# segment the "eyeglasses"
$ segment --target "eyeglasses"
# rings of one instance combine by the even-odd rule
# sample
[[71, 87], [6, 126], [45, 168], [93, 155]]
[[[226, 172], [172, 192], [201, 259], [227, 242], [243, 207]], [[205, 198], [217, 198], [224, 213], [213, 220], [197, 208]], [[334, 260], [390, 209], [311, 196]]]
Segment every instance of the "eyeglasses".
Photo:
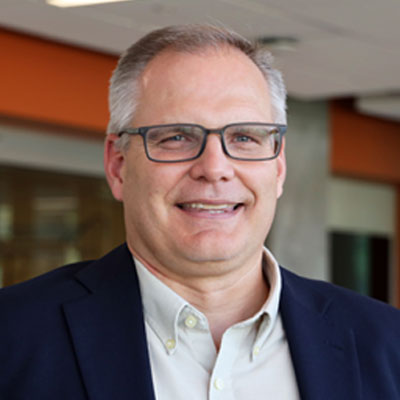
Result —
[[206, 146], [207, 138], [209, 134], [220, 134], [222, 147], [225, 154], [233, 159], [247, 161], [263, 161], [275, 159], [280, 153], [283, 135], [286, 131], [287, 125], [250, 122], [229, 124], [220, 129], [207, 129], [200, 125], [194, 124], [176, 124], [158, 125], [127, 129], [118, 133], [118, 137], [125, 134], [142, 136], [147, 157], [153, 161], [167, 163], [180, 162], [193, 160], [201, 156]]

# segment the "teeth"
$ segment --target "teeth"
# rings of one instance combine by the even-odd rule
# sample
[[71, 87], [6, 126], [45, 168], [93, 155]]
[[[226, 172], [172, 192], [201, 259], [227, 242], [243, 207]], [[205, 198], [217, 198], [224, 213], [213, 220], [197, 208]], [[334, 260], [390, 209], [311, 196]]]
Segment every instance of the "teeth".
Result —
[[214, 211], [220, 211], [228, 209], [234, 207], [234, 204], [213, 204], [195, 203], [185, 203], [184, 205], [183, 203], [183, 208], [187, 208], [200, 209]]

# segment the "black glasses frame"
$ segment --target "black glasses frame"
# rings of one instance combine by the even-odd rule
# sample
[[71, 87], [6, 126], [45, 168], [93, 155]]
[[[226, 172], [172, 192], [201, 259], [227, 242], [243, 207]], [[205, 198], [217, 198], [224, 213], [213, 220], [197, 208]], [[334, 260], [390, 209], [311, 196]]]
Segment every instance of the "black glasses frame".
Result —
[[[201, 125], [188, 123], [180, 123], [146, 126], [135, 128], [129, 128], [117, 133], [120, 138], [123, 134], [134, 135], [140, 135], [143, 139], [144, 146], [146, 155], [148, 159], [154, 162], [165, 163], [173, 163], [190, 161], [199, 158], [203, 153], [206, 146], [208, 134], [219, 134], [221, 138], [222, 149], [229, 158], [242, 161], [268, 161], [277, 158], [280, 153], [282, 146], [282, 138], [287, 129], [287, 126], [282, 124], [263, 123], [253, 122], [242, 122], [240, 123], [235, 123], [229, 124], [219, 129], [207, 129]], [[200, 128], [204, 134], [202, 143], [198, 153], [195, 156], [188, 158], [176, 160], [161, 160], [152, 158], [149, 153], [147, 145], [147, 133], [150, 129], [157, 128], [183, 126], [181, 125]], [[242, 126], [240, 125], [261, 126], [266, 126], [278, 129], [279, 136], [278, 147], [275, 155], [271, 157], [259, 158], [245, 158], [232, 156], [227, 149], [225, 142], [224, 132], [227, 129], [234, 126]]]

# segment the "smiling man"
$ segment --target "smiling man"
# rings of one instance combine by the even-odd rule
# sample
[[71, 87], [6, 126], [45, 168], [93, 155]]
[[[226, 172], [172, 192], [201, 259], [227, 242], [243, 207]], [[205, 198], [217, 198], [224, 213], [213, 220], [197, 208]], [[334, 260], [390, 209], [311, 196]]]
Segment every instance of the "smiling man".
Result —
[[289, 400], [400, 399], [400, 313], [391, 307], [324, 283], [300, 278], [280, 267], [273, 256], [263, 245], [273, 222], [277, 200], [281, 196], [286, 173], [285, 154], [285, 90], [280, 73], [272, 68], [269, 54], [233, 32], [209, 26], [173, 26], [152, 32], [128, 49], [122, 56], [111, 80], [110, 91], [111, 116], [105, 146], [105, 169], [109, 185], [115, 198], [124, 204], [126, 243], [101, 259], [63, 267], [30, 282], [3, 290], [0, 297], [1, 348], [0, 393], [7, 399], [142, 399], [146, 400], [213, 399], [284, 399]]

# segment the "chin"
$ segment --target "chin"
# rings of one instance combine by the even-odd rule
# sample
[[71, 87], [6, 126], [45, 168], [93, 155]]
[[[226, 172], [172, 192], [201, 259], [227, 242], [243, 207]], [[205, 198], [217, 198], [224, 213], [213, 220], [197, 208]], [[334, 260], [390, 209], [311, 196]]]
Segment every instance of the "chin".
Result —
[[245, 246], [237, 244], [229, 240], [220, 240], [210, 236], [201, 240], [197, 240], [185, 246], [187, 258], [194, 262], [221, 262], [228, 261], [243, 253]]

